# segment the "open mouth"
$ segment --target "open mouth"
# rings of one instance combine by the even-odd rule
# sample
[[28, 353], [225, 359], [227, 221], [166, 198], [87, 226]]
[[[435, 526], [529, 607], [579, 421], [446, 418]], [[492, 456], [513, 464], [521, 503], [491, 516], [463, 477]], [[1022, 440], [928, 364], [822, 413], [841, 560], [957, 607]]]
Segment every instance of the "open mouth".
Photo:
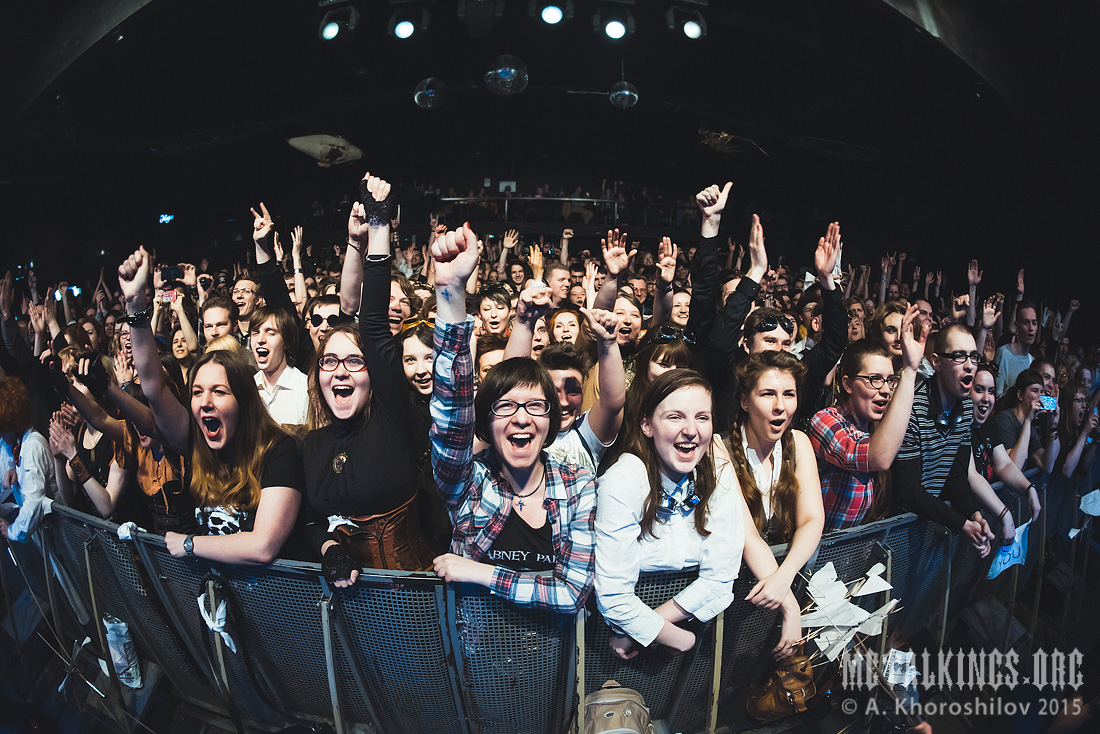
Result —
[[973, 374], [964, 374], [960, 379], [961, 384], [966, 387], [969, 388], [973, 382], [974, 378]]
[[787, 418], [777, 418], [769, 421], [769, 424], [776, 430], [782, 430], [785, 426], [787, 422]]
[[413, 379], [414, 385], [418, 388], [426, 388], [432, 385], [432, 377], [431, 374], [420, 377], [414, 377]]
[[686, 442], [684, 443], [676, 443], [674, 446], [678, 455], [684, 458], [691, 458], [698, 447], [697, 443]]
[[215, 417], [208, 416], [201, 419], [201, 423], [205, 434], [208, 439], [216, 438], [220, 432], [222, 425], [221, 420]]
[[269, 355], [269, 349], [262, 347], [256, 347], [255, 352], [257, 359], [266, 359]]
[[877, 408], [881, 410], [885, 410], [889, 403], [889, 400], [880, 399], [872, 401], [872, 404]]
[[508, 441], [512, 447], [518, 450], [523, 450], [529, 447], [533, 441], [535, 435], [531, 433], [517, 433], [508, 436]]
[[348, 398], [354, 393], [354, 387], [347, 385], [336, 385], [332, 387], [333, 396], [340, 399]]

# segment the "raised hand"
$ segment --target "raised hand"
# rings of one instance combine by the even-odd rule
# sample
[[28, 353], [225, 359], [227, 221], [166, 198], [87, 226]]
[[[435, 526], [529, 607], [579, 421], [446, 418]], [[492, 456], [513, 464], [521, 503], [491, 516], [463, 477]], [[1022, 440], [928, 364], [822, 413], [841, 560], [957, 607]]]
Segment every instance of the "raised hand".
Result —
[[616, 277], [629, 266], [632, 260], [637, 253], [636, 249], [627, 250], [627, 234], [616, 229], [613, 231], [609, 230], [605, 239], [601, 239], [601, 244], [605, 265], [611, 277]]
[[582, 308], [581, 312], [588, 318], [593, 333], [597, 339], [606, 343], [614, 343], [617, 338], [617, 333], [622, 317], [612, 312], [600, 309], [590, 309]]
[[439, 218], [438, 214], [432, 213], [429, 218], [430, 228], [431, 231], [436, 231], [439, 226]]
[[547, 285], [532, 284], [522, 291], [517, 302], [516, 311], [516, 319], [533, 327], [536, 321], [549, 311], [552, 306], [552, 291]]
[[1077, 299], [1071, 299], [1068, 310], [1072, 313], [1077, 311], [1080, 307], [1080, 301]]
[[833, 290], [832, 275], [841, 246], [840, 227], [838, 222], [833, 222], [828, 226], [826, 235], [820, 238], [815, 252], [814, 261], [817, 276], [827, 290]]
[[1022, 295], [1025, 291], [1025, 284], [1024, 277], [1025, 273], [1024, 269], [1020, 269], [1018, 273], [1017, 280], [1017, 292]]
[[448, 286], [464, 288], [470, 276], [478, 267], [477, 238], [467, 224], [457, 231], [449, 231], [437, 237], [431, 246], [431, 255], [435, 265], [435, 282], [437, 286]]
[[535, 245], [530, 248], [528, 259], [529, 264], [532, 270], [533, 278], [540, 281], [542, 280], [544, 267], [542, 250], [539, 246]]
[[348, 233], [349, 241], [358, 244], [363, 242], [367, 237], [369, 229], [369, 223], [365, 208], [360, 202], [353, 202], [349, 215], [348, 226]]
[[928, 271], [925, 276], [925, 282], [926, 286], [930, 286], [934, 281], [936, 276], [934, 271]]
[[300, 263], [301, 259], [302, 238], [303, 228], [299, 225], [294, 228], [291, 232], [292, 250], [292, 259], [295, 264]]
[[679, 253], [678, 246], [667, 236], [662, 238], [658, 248], [657, 276], [660, 281], [666, 284], [670, 284], [674, 281], [678, 254]]
[[720, 190], [717, 184], [713, 184], [696, 194], [696, 201], [704, 217], [708, 219], [712, 219], [721, 215], [727, 203], [729, 193], [732, 187], [732, 182], [727, 182]]
[[273, 219], [263, 202], [260, 203], [261, 212], [257, 212], [255, 208], [251, 208], [250, 210], [254, 217], [254, 227], [253, 236], [254, 242], [265, 250], [269, 249], [268, 244], [268, 239], [274, 231], [274, 226]]
[[196, 268], [193, 264], [185, 263], [181, 263], [180, 265], [183, 275], [182, 282], [186, 285], [193, 287], [197, 287], [197, 273]]
[[915, 283], [919, 282], [921, 270], [921, 267], [918, 265], [913, 265], [913, 282]]
[[897, 258], [898, 262], [902, 262], [903, 263], [907, 258], [907, 253], [903, 252], [902, 252], [897, 255]]
[[[928, 336], [931, 330], [930, 320], [921, 324], [918, 320], [919, 310], [915, 304], [909, 306], [903, 317], [901, 325], [901, 341], [903, 361], [903, 366], [914, 371], [918, 370], [924, 355]], [[913, 328], [914, 320], [918, 322], [919, 335], [915, 334]]]
[[889, 264], [892, 266], [896, 265], [898, 261], [897, 256], [897, 252], [894, 253], [888, 256], [889, 260]]
[[768, 261], [762, 224], [758, 214], [753, 215], [748, 248], [750, 256], [750, 268], [746, 276], [752, 280], [762, 283], [762, 279], [768, 271]]
[[999, 317], [1001, 312], [1001, 305], [996, 296], [991, 296], [984, 301], [981, 320], [981, 328], [985, 330], [991, 330]]
[[283, 262], [285, 254], [284, 250], [279, 240], [278, 232], [275, 232], [273, 238], [273, 244], [275, 260], [280, 263]]
[[962, 294], [962, 295], [955, 297], [952, 302], [952, 317], [954, 321], [960, 321], [966, 314], [970, 301], [969, 294]]
[[984, 272], [985, 271], [979, 270], [979, 265], [977, 259], [972, 259], [968, 266], [968, 282], [971, 287], [975, 287], [981, 283]]
[[562, 231], [561, 239], [567, 240], [572, 238], [574, 235], [574, 230], [571, 228], [567, 228]]
[[135, 314], [144, 310], [148, 305], [148, 298], [146, 290], [150, 272], [150, 257], [144, 247], [140, 247], [121, 264], [118, 271], [119, 275], [119, 282], [127, 309], [130, 314]]
[[885, 278], [891, 266], [891, 259], [889, 255], [883, 255], [881, 258], [881, 270]]
[[935, 274], [935, 284], [937, 288], [942, 286], [943, 275], [942, 271], [937, 270]]
[[75, 440], [72, 431], [64, 425], [57, 413], [55, 412], [49, 423], [49, 442], [51, 453], [57, 456], [61, 456], [69, 460], [76, 455], [76, 449]]
[[[120, 386], [133, 381], [135, 376], [132, 358], [126, 351], [120, 349], [113, 362], [113, 370], [116, 381]], [[83, 359], [80, 368], [80, 374], [85, 375], [90, 367], [84, 364]]]
[[598, 273], [598, 266], [595, 260], [590, 259], [585, 264], [585, 274], [582, 279], [582, 283], [585, 287], [586, 291], [594, 286], [595, 279]]
[[505, 232], [503, 236], [502, 243], [504, 248], [509, 250], [515, 247], [519, 241], [519, 234], [517, 230], [513, 229]]
[[46, 327], [46, 319], [45, 314], [46, 304], [34, 305], [32, 304], [29, 309], [29, 316], [31, 321], [32, 327], [36, 333], [42, 333]]

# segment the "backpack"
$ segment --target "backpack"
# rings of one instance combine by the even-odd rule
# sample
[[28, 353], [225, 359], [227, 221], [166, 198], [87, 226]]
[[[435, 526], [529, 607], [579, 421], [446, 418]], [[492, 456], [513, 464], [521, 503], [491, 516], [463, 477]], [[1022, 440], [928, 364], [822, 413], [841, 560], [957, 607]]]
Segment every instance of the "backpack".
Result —
[[653, 734], [654, 730], [650, 720], [650, 714], [641, 694], [632, 689], [622, 687], [617, 681], [608, 680], [601, 689], [585, 696], [584, 734]]

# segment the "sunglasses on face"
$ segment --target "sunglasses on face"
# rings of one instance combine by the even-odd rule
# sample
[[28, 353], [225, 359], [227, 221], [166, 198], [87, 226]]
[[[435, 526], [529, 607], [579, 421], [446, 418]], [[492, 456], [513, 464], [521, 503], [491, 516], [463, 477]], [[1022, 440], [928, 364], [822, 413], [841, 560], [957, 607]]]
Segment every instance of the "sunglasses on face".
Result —
[[780, 327], [793, 337], [796, 329], [794, 322], [788, 317], [784, 315], [777, 316], [769, 314], [761, 318], [757, 323], [753, 329], [754, 334], [766, 333]]
[[324, 317], [319, 314], [315, 313], [310, 316], [309, 321], [312, 326], [316, 328], [327, 322], [330, 327], [334, 327], [340, 324], [353, 322], [355, 317], [342, 314], [335, 314]]

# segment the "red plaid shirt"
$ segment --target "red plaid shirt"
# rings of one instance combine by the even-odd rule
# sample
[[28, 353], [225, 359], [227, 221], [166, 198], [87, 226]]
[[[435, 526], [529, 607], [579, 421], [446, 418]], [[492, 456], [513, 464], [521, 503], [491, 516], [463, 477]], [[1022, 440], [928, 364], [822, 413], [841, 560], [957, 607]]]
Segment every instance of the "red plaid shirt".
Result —
[[817, 458], [826, 517], [823, 532], [830, 532], [860, 525], [872, 505], [874, 473], [870, 470], [869, 457], [871, 434], [863, 430], [835, 406], [818, 411], [812, 418], [808, 434]]

